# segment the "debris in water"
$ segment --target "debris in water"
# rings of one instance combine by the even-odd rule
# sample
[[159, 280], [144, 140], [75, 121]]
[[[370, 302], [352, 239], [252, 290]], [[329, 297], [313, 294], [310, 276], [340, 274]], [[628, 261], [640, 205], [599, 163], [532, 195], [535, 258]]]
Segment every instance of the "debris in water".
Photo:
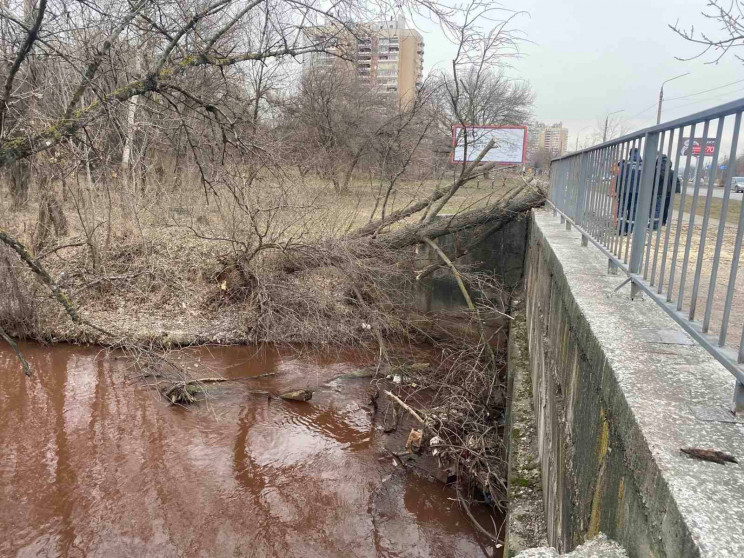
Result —
[[278, 396], [282, 399], [286, 400], [306, 402], [312, 399], [313, 392], [308, 389], [301, 389], [287, 392]]
[[203, 378], [175, 383], [170, 388], [163, 392], [164, 397], [172, 404], [191, 404], [197, 401], [196, 395], [205, 392], [204, 384], [224, 382], [228, 379], [217, 377], [211, 378]]
[[416, 453], [420, 452], [422, 440], [423, 434], [422, 430], [418, 429], [412, 429], [409, 434], [405, 447], [407, 451]]
[[375, 370], [373, 367], [369, 367], [351, 371], [338, 376], [333, 380], [355, 379], [370, 378], [375, 376]]
[[435, 447], [442, 444], [443, 442], [442, 438], [438, 436], [435, 436], [431, 438], [429, 442], [429, 446], [434, 448], [431, 455], [436, 456], [439, 452], [439, 450]]

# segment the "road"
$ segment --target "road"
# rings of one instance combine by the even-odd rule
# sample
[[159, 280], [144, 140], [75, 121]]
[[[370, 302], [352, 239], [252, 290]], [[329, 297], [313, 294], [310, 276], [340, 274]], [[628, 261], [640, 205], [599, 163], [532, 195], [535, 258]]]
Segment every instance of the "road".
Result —
[[[715, 187], [713, 193], [713, 197], [723, 199], [724, 195], [724, 188]], [[742, 201], [744, 197], [744, 194], [739, 193], [735, 193], [732, 191], [729, 199]], [[700, 197], [705, 197], [707, 194], [707, 188], [703, 188], [701, 187], [699, 191]], [[692, 189], [688, 192], [691, 193]]]

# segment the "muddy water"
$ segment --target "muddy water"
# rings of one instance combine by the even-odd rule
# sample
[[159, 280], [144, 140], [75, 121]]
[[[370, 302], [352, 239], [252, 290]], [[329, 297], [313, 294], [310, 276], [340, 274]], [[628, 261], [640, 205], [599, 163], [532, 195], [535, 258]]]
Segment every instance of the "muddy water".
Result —
[[[494, 549], [475, 533], [452, 499], [453, 493], [429, 478], [394, 467], [383, 446], [402, 448], [403, 440], [382, 433], [371, 410], [365, 407], [368, 381], [332, 379], [365, 363], [357, 355], [299, 358], [271, 347], [199, 349], [183, 357], [198, 377], [220, 374], [237, 379], [277, 371], [276, 377], [253, 380], [242, 379], [217, 385], [207, 400], [190, 410], [169, 406], [127, 368], [126, 362], [88, 348], [21, 346], [35, 374], [25, 379], [7, 346], [0, 344], [0, 556], [295, 556], [308, 557], [425, 556], [440, 557], [493, 555]], [[251, 393], [251, 389], [275, 392], [303, 386], [317, 389], [310, 403], [286, 402]]]

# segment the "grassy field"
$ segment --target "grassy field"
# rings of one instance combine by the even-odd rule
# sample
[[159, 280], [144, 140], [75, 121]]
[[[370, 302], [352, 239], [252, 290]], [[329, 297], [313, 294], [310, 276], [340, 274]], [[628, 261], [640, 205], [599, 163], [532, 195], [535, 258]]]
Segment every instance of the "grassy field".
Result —
[[[728, 204], [726, 215], [726, 220], [727, 224], [736, 226], [738, 222], [742, 204], [740, 200], [730, 198]], [[721, 219], [724, 199], [712, 197], [710, 203], [710, 217], [717, 220]], [[698, 199], [695, 214], [701, 217], [704, 215], [705, 205], [705, 196], [700, 195]], [[693, 197], [688, 193], [685, 200], [684, 212], [690, 213], [692, 208]], [[681, 196], [676, 196], [675, 210], [679, 210], [679, 203]]]
[[[229, 305], [230, 288], [237, 283], [229, 262], [262, 246], [271, 247], [251, 262], [251, 268], [266, 289], [283, 281], [274, 271], [279, 253], [290, 243], [301, 254], [305, 247], [338, 238], [380, 216], [384, 188], [375, 180], [353, 180], [346, 192], [335, 192], [331, 183], [288, 171], [278, 177], [262, 176], [247, 184], [237, 181], [239, 188], [217, 185], [217, 195], [205, 196], [205, 187], [199, 182], [166, 184], [132, 193], [116, 183], [104, 187], [86, 188], [84, 179], [76, 182], [64, 198], [63, 208], [69, 226], [66, 234], [53, 237], [48, 245], [34, 251], [50, 253], [43, 258], [44, 264], [79, 307], [94, 322], [111, 330], [124, 330], [138, 338], [161, 335], [163, 331], [185, 343], [200, 339], [229, 341], [244, 337], [258, 318], [254, 306], [237, 307]], [[460, 189], [441, 212], [450, 214], [484, 206], [524, 183], [520, 177], [506, 177], [495, 174], [493, 179], [474, 181]], [[81, 329], [59, 316], [59, 309], [29, 277], [22, 275], [29, 298], [40, 301], [39, 331], [58, 340], [83, 341]], [[39, 197], [34, 195], [26, 208], [19, 211], [10, 209], [8, 195], [0, 196], [0, 226], [30, 247], [34, 247], [39, 211]], [[304, 277], [299, 274], [290, 294], [298, 305], [310, 298], [333, 309], [338, 303], [337, 286], [344, 282], [338, 271]], [[399, 180], [390, 192], [386, 214], [428, 197], [436, 189], [450, 186], [452, 174], [439, 181]], [[409, 222], [421, 219], [418, 213]], [[28, 272], [17, 266], [21, 274]]]

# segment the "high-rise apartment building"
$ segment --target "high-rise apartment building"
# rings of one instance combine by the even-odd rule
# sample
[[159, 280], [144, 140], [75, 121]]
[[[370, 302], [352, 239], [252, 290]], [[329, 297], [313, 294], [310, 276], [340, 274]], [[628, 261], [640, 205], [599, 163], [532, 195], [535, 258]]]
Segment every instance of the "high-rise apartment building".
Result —
[[542, 123], [537, 123], [529, 129], [528, 136], [528, 151], [533, 152], [544, 149], [548, 151], [555, 157], [564, 155], [567, 150], [568, 130], [560, 123], [549, 126]]
[[399, 17], [395, 20], [383, 21], [352, 25], [354, 32], [336, 23], [311, 28], [305, 31], [309, 40], [314, 42], [327, 41], [332, 45], [327, 52], [313, 52], [303, 56], [303, 72], [318, 67], [334, 67], [354, 69], [359, 78], [378, 87], [384, 92], [396, 95], [401, 106], [406, 106], [414, 99], [422, 79], [424, 42], [417, 30], [407, 29], [404, 17]]

